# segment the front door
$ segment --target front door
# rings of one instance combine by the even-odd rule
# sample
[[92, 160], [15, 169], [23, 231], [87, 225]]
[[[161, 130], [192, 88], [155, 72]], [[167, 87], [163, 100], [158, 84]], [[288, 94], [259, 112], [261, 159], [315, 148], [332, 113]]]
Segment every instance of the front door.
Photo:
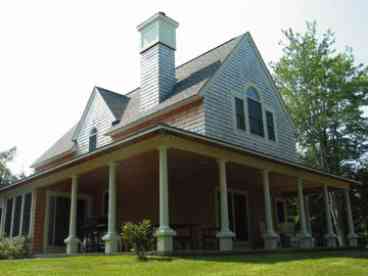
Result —
[[232, 231], [236, 234], [236, 240], [241, 241], [248, 241], [248, 220], [247, 199], [246, 194], [236, 193], [234, 191], [232, 198], [233, 202], [232, 206], [233, 218], [233, 227]]
[[[229, 220], [229, 224], [230, 230], [236, 234], [236, 241], [245, 242], [249, 241], [248, 214], [248, 209], [247, 194], [244, 192], [240, 192], [229, 190], [228, 193], [228, 204]], [[218, 192], [218, 195], [218, 219], [219, 225], [221, 225], [220, 208], [220, 196]]]

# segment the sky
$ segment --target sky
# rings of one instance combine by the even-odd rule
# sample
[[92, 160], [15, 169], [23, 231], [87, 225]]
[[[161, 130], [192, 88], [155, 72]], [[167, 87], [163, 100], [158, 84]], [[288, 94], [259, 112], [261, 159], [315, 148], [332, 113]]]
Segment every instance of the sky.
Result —
[[332, 30], [336, 34], [338, 50], [350, 45], [354, 51], [356, 62], [368, 64], [368, 21], [366, 13], [368, 9], [368, 1], [360, 0], [345, 1], [341, 0], [292, 0], [190, 1], [135, 1], [31, 0], [0, 0], [0, 152], [16, 145], [18, 152], [15, 160], [10, 167], [16, 173], [22, 172], [31, 173], [29, 165], [79, 120], [94, 85], [100, 86], [124, 94], [139, 86], [140, 67], [139, 44], [139, 34], [136, 29], [137, 25], [158, 11], [163, 11], [178, 22], [176, 61], [178, 65], [246, 31], [250, 31], [264, 59], [267, 64], [280, 58], [281, 50], [282, 29], [291, 28], [300, 32], [305, 31], [305, 21], [317, 20], [320, 31]]

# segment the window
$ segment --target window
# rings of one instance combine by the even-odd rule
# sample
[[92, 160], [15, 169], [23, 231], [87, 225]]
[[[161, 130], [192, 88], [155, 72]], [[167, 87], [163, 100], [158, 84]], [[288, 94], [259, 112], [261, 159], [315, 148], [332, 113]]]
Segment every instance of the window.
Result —
[[8, 237], [10, 236], [12, 220], [13, 203], [13, 199], [11, 198], [7, 200], [6, 209], [5, 227], [5, 236]]
[[237, 129], [244, 130], [245, 130], [245, 118], [244, 105], [244, 101], [241, 99], [236, 97], [235, 100], [235, 107], [236, 121], [236, 125]]
[[260, 97], [258, 93], [254, 87], [250, 87], [247, 91], [247, 102], [248, 106], [249, 124], [250, 132], [257, 135], [264, 137], [263, 115], [262, 110], [262, 106], [260, 101]]
[[90, 133], [89, 140], [89, 151], [91, 152], [95, 150], [96, 150], [97, 144], [97, 129], [95, 128], [93, 128]]
[[18, 196], [17, 196], [15, 200], [15, 206], [13, 224], [12, 237], [18, 236], [19, 235], [19, 231], [21, 220], [22, 202], [22, 195]]
[[261, 103], [250, 98], [247, 99], [248, 103], [249, 122], [249, 126], [251, 133], [264, 137], [264, 130], [263, 121], [262, 108]]
[[273, 113], [269, 111], [266, 111], [266, 121], [267, 127], [268, 139], [274, 141], [276, 140], [275, 129]]
[[25, 195], [24, 200], [25, 200], [23, 210], [23, 221], [22, 230], [21, 232], [24, 236], [29, 234], [30, 226], [31, 208], [32, 199], [32, 195], [33, 194], [29, 193]]
[[4, 236], [9, 237], [15, 237], [21, 235], [27, 236], [30, 230], [31, 210], [32, 200], [32, 196], [31, 192], [26, 194], [18, 195], [14, 197], [7, 199], [6, 204], [6, 208], [3, 212], [4, 220], [5, 218], [5, 223]]

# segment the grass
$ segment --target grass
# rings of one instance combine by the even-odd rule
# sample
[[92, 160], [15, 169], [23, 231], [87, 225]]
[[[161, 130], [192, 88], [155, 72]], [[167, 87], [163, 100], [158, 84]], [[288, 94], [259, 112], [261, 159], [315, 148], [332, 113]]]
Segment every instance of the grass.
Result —
[[118, 256], [87, 256], [18, 260], [0, 261], [0, 276], [44, 275], [50, 276], [57, 275], [86, 275], [90, 276], [101, 275], [135, 275], [139, 276], [152, 275], [173, 275], [177, 276], [186, 275], [194, 276], [199, 275], [206, 275], [227, 276], [231, 275], [268, 276], [302, 276], [332, 275], [337, 276], [359, 276], [368, 274], [368, 252], [351, 251], [319, 252], [284, 254], [274, 254], [251, 256], [227, 256], [176, 258], [168, 259], [156, 257], [144, 262], [138, 260], [133, 256], [122, 255]]

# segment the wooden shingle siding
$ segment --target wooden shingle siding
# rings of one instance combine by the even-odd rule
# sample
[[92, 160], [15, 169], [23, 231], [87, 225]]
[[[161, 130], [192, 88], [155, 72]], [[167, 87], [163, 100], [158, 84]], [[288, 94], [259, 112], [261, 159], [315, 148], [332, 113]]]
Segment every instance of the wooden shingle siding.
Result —
[[113, 121], [114, 121], [114, 117], [106, 104], [99, 93], [96, 94], [86, 116], [83, 124], [81, 127], [77, 141], [78, 143], [78, 154], [88, 153], [89, 147], [89, 136], [94, 126], [97, 130], [97, 148], [105, 145], [111, 143], [111, 137], [104, 135], [106, 131], [110, 129]]
[[173, 90], [176, 81], [175, 74], [175, 51], [162, 44], [157, 44], [141, 54], [141, 78], [140, 101], [140, 107], [141, 111], [148, 110], [167, 98]]
[[[252, 149], [284, 159], [293, 161], [297, 161], [296, 148], [295, 131], [284, 110], [280, 99], [274, 90], [268, 78], [264, 69], [257, 56], [256, 50], [248, 37], [245, 36], [224, 65], [221, 72], [212, 81], [203, 93], [204, 97], [205, 125], [205, 134], [209, 136]], [[235, 130], [234, 100], [234, 96], [240, 95], [244, 95], [247, 86], [253, 84], [261, 94], [263, 111], [268, 108], [274, 111], [277, 143], [268, 140], [266, 134], [264, 138], [253, 135], [249, 133], [249, 126], [248, 115], [246, 112], [246, 125], [247, 131], [243, 132]]]
[[117, 140], [125, 138], [131, 134], [142, 129], [146, 128], [151, 127], [159, 123], [167, 124], [171, 126], [179, 128], [198, 133], [199, 134], [204, 134], [204, 113], [203, 104], [202, 100], [185, 105], [168, 113], [156, 117], [141, 123], [124, 131], [113, 137], [114, 140]]
[[189, 108], [185, 109], [180, 112], [177, 113], [172, 116], [166, 118], [163, 122], [171, 126], [179, 128], [197, 133], [202, 134], [204, 134], [204, 114], [203, 105], [201, 104], [196, 104], [194, 105], [193, 105]]

